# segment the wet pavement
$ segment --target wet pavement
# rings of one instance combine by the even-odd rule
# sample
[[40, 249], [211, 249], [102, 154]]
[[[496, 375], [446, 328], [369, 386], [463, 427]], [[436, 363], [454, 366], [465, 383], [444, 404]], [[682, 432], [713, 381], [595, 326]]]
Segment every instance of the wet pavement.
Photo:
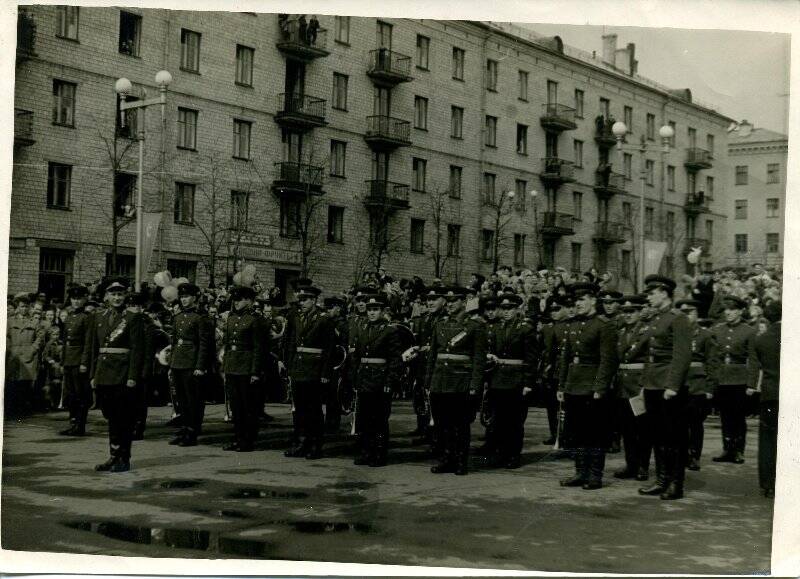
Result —
[[[470, 476], [432, 475], [426, 449], [410, 444], [414, 420], [409, 404], [396, 402], [391, 422], [393, 437], [387, 468], [354, 467], [350, 454], [351, 439], [344, 431], [332, 439], [322, 460], [288, 459], [281, 454], [289, 434], [290, 417], [287, 405], [270, 405], [268, 410], [276, 419], [263, 427], [256, 453], [233, 453], [220, 450], [232, 427], [221, 420], [221, 406], [207, 407], [206, 430], [197, 447], [185, 448], [166, 445], [174, 430], [166, 426], [169, 408], [153, 408], [144, 441], [134, 443], [133, 471], [119, 474], [95, 473], [92, 467], [106, 457], [105, 423], [97, 412], [91, 412], [90, 436], [79, 439], [56, 436], [65, 423], [65, 413], [39, 415], [4, 426], [1, 546], [6, 549], [156, 557], [277, 559], [527, 570], [626, 573], [768, 573], [773, 503], [758, 494], [755, 441], [749, 446], [744, 465], [716, 464], [709, 460], [720, 448], [719, 421], [713, 416], [707, 421], [707, 444], [701, 472], [688, 472], [686, 499], [669, 502], [637, 495], [638, 482], [613, 480], [609, 474], [622, 465], [622, 454], [608, 455], [606, 488], [596, 491], [560, 488], [557, 480], [571, 474], [571, 464], [539, 443], [547, 435], [544, 411], [532, 408], [527, 422], [523, 467], [517, 470], [490, 470], [474, 457]], [[478, 445], [479, 425], [473, 425], [473, 446]], [[756, 425], [750, 422], [750, 439], [755, 440]]]

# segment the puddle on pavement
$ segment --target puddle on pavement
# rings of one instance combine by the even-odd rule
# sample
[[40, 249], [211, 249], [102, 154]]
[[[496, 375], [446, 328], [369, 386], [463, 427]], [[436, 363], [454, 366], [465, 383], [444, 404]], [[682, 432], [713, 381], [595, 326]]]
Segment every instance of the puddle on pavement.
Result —
[[158, 487], [165, 489], [185, 489], [194, 488], [201, 485], [203, 481], [190, 479], [186, 480], [170, 480], [159, 483]]
[[304, 499], [309, 497], [308, 493], [300, 491], [294, 491], [283, 489], [278, 490], [269, 488], [240, 488], [226, 495], [227, 498], [238, 499], [267, 498], [290, 499]]

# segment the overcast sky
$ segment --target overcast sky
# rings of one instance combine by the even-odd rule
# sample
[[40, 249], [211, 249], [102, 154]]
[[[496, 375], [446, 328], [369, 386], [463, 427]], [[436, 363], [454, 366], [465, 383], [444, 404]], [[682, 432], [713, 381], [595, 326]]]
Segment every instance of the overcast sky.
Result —
[[591, 52], [602, 53], [601, 35], [615, 32], [618, 36], [617, 47], [621, 48], [631, 41], [636, 45], [636, 57], [639, 62], [639, 74], [673, 88], [690, 88], [695, 98], [712, 105], [720, 112], [737, 120], [747, 119], [756, 126], [787, 133], [788, 125], [790, 44], [788, 34], [718, 30], [689, 30], [685, 29], [587, 26], [552, 24], [524, 24], [536, 32], [548, 36], [559, 35], [566, 44]]

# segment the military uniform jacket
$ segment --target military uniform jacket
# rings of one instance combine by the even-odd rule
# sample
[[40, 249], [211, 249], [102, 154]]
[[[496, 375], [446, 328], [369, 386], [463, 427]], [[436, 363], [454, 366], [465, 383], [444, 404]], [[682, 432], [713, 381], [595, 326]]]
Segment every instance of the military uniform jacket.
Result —
[[613, 377], [617, 367], [617, 331], [613, 324], [594, 315], [589, 317], [579, 316], [572, 320], [561, 348], [560, 357], [560, 381], [559, 390], [572, 395], [587, 395], [595, 392], [604, 393], [611, 388]]
[[[777, 322], [770, 325], [764, 333], [756, 337], [752, 354], [752, 368], [762, 370], [760, 402], [771, 401], [777, 402], [779, 397], [780, 365], [781, 322]], [[752, 371], [750, 387], [755, 389], [757, 385], [758, 371]]]
[[336, 340], [333, 320], [315, 307], [307, 314], [298, 312], [297, 317], [296, 330], [293, 341], [289, 346], [288, 367], [291, 378], [296, 382], [318, 382], [322, 379], [331, 379], [332, 371], [332, 351], [335, 346]]
[[90, 370], [95, 386], [123, 385], [129, 380], [138, 381], [142, 378], [146, 355], [145, 326], [145, 314], [137, 313], [125, 310], [119, 311], [112, 307], [93, 314], [89, 320], [86, 348], [84, 350], [82, 362]]
[[379, 320], [375, 322], [367, 322], [358, 334], [351, 366], [351, 379], [356, 391], [373, 393], [390, 392], [399, 384], [402, 374], [402, 363], [401, 356], [403, 349], [398, 331], [394, 326], [383, 320]]
[[359, 335], [366, 323], [366, 316], [353, 313], [348, 320], [348, 341], [347, 345], [349, 354], [353, 354], [355, 351], [355, 345]]
[[690, 395], [700, 395], [713, 391], [713, 380], [717, 373], [714, 366], [718, 361], [718, 357], [715, 352], [716, 344], [709, 331], [693, 323], [691, 363], [687, 379], [688, 386]]
[[637, 396], [640, 392], [642, 385], [642, 379], [646, 357], [646, 341], [643, 340], [646, 326], [640, 322], [630, 326], [626, 325], [621, 325], [618, 332], [617, 351], [619, 363], [616, 380], [618, 397], [626, 399]]
[[714, 366], [716, 373], [715, 381], [717, 385], [722, 386], [745, 385], [753, 382], [752, 374], [758, 370], [748, 363], [754, 344], [756, 333], [752, 327], [743, 322], [732, 325], [724, 322], [715, 326], [711, 329], [712, 338], [715, 342], [716, 353]]
[[427, 365], [426, 380], [432, 393], [467, 393], [480, 390], [483, 383], [487, 349], [487, 335], [484, 321], [470, 319], [468, 314], [463, 313], [457, 317], [444, 316], [437, 321], [433, 329]]
[[657, 313], [646, 321], [647, 358], [643, 378], [643, 386], [647, 389], [669, 389], [677, 392], [684, 386], [691, 360], [691, 348], [692, 330], [688, 319], [684, 314], [672, 309], [666, 309]]
[[259, 376], [266, 370], [267, 357], [269, 353], [268, 343], [270, 336], [265, 320], [253, 312], [251, 307], [243, 310], [230, 312], [226, 321], [223, 341], [225, 350], [223, 361], [223, 374]]
[[[438, 313], [427, 312], [423, 316], [413, 319], [411, 328], [416, 338], [416, 345], [419, 346], [419, 354], [416, 359], [413, 371], [419, 384], [424, 382], [427, 374], [427, 364], [433, 330], [438, 320], [442, 318], [444, 314]], [[428, 387], [428, 383], [426, 381], [423, 386]]]
[[520, 389], [534, 386], [537, 360], [536, 331], [534, 326], [528, 319], [507, 322], [500, 321], [493, 324], [488, 341], [489, 352], [498, 358], [498, 363], [491, 377], [490, 388], [499, 390]]
[[64, 323], [63, 366], [66, 367], [75, 367], [80, 366], [86, 341], [87, 328], [90, 317], [83, 308], [70, 311]]
[[206, 315], [200, 313], [196, 308], [179, 312], [175, 317], [171, 333], [171, 352], [170, 367], [174, 369], [190, 369], [204, 371], [210, 371], [215, 353], [215, 338], [213, 321]]

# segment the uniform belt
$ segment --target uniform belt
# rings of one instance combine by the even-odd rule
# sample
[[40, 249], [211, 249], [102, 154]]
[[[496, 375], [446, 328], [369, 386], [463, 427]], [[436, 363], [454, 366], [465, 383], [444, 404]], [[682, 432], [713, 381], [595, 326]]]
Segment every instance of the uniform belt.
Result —
[[470, 357], [466, 355], [457, 354], [439, 353], [437, 355], [437, 359], [443, 360], [466, 361], [470, 361]]
[[296, 351], [299, 353], [320, 354], [324, 353], [322, 352], [324, 351], [320, 348], [302, 347], [297, 347]]
[[501, 365], [518, 366], [525, 364], [524, 360], [518, 359], [509, 359], [497, 358], [496, 360], [497, 364]]
[[704, 363], [699, 361], [692, 361], [690, 364], [690, 368], [697, 368], [701, 369], [704, 368]]
[[362, 364], [386, 364], [387, 360], [384, 358], [366, 358], [362, 357], [360, 360]]
[[619, 364], [618, 368], [621, 370], [644, 370], [644, 363], [629, 363]]
[[99, 348], [99, 353], [104, 354], [128, 354], [131, 349], [127, 348], [103, 347]]

